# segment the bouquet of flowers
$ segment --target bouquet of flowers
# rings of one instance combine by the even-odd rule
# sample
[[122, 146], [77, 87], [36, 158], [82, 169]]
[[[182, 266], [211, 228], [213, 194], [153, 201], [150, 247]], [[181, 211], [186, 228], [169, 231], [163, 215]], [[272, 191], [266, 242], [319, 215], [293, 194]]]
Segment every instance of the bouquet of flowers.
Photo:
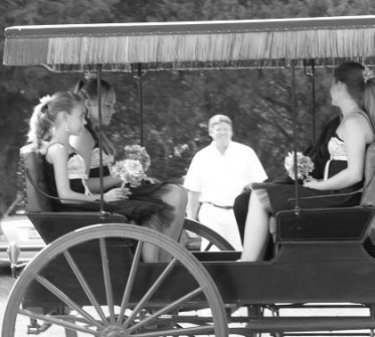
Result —
[[[310, 176], [310, 174], [314, 169], [314, 164], [311, 159], [310, 157], [304, 155], [300, 152], [297, 152], [296, 156], [297, 160], [297, 179], [300, 180], [309, 180]], [[288, 174], [291, 179], [295, 180], [294, 163], [295, 156], [294, 152], [289, 152], [284, 161], [284, 166], [286, 169]]]
[[123, 182], [122, 187], [128, 184], [133, 187], [141, 186], [143, 180], [147, 178], [146, 172], [151, 164], [150, 157], [147, 152], [145, 148], [138, 145], [132, 145], [124, 147], [125, 153], [125, 159], [117, 162], [111, 166], [111, 171], [112, 175], [120, 177]]
[[124, 151], [125, 149], [125, 158], [128, 159], [139, 161], [143, 168], [144, 172], [146, 172], [150, 166], [151, 162], [150, 157], [147, 152], [145, 148], [140, 146], [141, 145], [132, 145], [130, 146], [125, 146]]

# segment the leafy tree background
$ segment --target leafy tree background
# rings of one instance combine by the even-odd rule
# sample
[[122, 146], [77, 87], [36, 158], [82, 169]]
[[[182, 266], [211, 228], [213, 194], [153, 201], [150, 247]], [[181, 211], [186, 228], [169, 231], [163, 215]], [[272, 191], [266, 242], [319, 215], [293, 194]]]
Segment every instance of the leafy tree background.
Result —
[[[290, 69], [280, 70], [238, 70], [148, 73], [143, 76], [145, 144], [152, 158], [152, 175], [162, 179], [183, 177], [194, 154], [210, 142], [207, 132], [207, 122], [210, 116], [220, 112], [229, 115], [234, 122], [235, 140], [251, 145], [259, 156], [270, 176], [279, 172], [286, 152], [292, 148], [291, 99], [291, 78]], [[46, 24], [168, 21], [222, 20], [353, 15], [375, 14], [375, 2], [370, 0], [164, 0], [157, 1], [151, 0], [2, 0], [0, 4], [0, 28], [17, 25]], [[28, 119], [39, 98], [47, 94], [72, 87], [81, 74], [54, 74], [41, 67], [29, 67], [21, 68], [0, 66], [0, 216], [14, 199], [17, 193], [18, 149], [24, 144]], [[135, 79], [129, 74], [108, 73], [103, 77], [114, 85], [117, 93], [118, 107], [113, 123], [107, 131], [117, 146], [120, 155], [124, 144], [139, 143], [139, 126], [137, 86]], [[298, 132], [298, 141], [301, 150], [312, 141], [311, 94], [311, 79], [301, 71], [297, 72]], [[336, 113], [329, 103], [330, 71], [317, 69], [316, 77], [317, 130]], [[1, 55], [5, 41], [1, 38], [0, 49]]]

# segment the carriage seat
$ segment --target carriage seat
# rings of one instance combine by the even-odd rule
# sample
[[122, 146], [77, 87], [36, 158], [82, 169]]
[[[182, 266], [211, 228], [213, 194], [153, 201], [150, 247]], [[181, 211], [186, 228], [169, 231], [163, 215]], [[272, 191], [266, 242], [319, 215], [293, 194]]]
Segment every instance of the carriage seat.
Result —
[[53, 211], [52, 199], [48, 197], [48, 187], [45, 179], [43, 158], [37, 149], [30, 145], [25, 145], [20, 150], [20, 157], [22, 166], [24, 187], [24, 194], [25, 208], [26, 212], [49, 212]]
[[24, 197], [26, 214], [31, 221], [38, 232], [47, 244], [48, 243], [69, 232], [79, 228], [94, 224], [103, 223], [129, 222], [127, 218], [120, 214], [96, 212], [55, 212], [53, 208], [52, 196], [48, 195], [49, 190], [45, 179], [44, 164], [42, 156], [36, 148], [30, 145], [26, 145], [20, 149], [20, 157], [22, 166], [24, 187]]
[[303, 209], [298, 212], [292, 210], [279, 212], [276, 216], [276, 243], [311, 241], [320, 241], [324, 242], [331, 241], [362, 241], [366, 240], [374, 229], [375, 216], [375, 141], [368, 146], [366, 152], [364, 174], [364, 185], [360, 205], [353, 207], [348, 207], [324, 209]]

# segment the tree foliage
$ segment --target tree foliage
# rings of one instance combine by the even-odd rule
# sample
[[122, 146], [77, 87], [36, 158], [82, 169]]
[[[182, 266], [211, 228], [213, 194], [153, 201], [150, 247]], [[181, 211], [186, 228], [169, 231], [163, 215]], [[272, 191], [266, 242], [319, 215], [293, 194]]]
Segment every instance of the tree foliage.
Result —
[[[144, 98], [144, 143], [152, 157], [152, 175], [162, 179], [179, 178], [184, 175], [193, 155], [210, 141], [207, 132], [207, 122], [210, 116], [219, 113], [230, 115], [234, 123], [235, 139], [253, 147], [271, 176], [278, 172], [285, 153], [292, 148], [293, 130], [292, 126], [291, 73], [288, 69], [274, 71], [264, 70], [173, 72], [147, 73], [142, 78]], [[370, 0], [192, 0], [140, 0], [136, 1], [124, 0], [5, 0], [0, 2], [0, 28], [14, 25], [115, 22], [222, 20], [350, 15], [375, 14], [375, 3]], [[71, 87], [80, 78], [79, 74], [53, 74], [40, 67], [17, 68], [0, 66], [0, 140], [2, 145], [0, 149], [0, 215], [11, 202], [17, 192], [17, 177], [18, 149], [24, 143], [27, 130], [27, 121], [40, 96]], [[137, 81], [129, 74], [106, 74], [105, 78], [115, 86], [118, 100], [118, 109], [108, 133], [116, 144], [120, 156], [125, 144], [139, 143], [139, 106]], [[299, 147], [303, 148], [312, 141], [311, 77], [305, 75], [302, 70], [296, 73], [297, 103], [296, 115]], [[329, 75], [326, 70], [318, 70], [316, 74], [316, 95], [317, 129], [334, 114], [328, 100]], [[2, 53], [4, 43], [2, 39], [0, 47]]]

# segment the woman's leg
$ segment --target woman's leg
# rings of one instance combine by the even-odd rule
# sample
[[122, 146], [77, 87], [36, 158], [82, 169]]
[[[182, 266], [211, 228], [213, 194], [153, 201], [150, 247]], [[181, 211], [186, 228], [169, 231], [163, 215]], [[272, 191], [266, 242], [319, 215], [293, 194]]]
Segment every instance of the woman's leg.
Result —
[[178, 241], [180, 238], [183, 228], [186, 210], [187, 202], [187, 194], [186, 190], [182, 187], [178, 185], [174, 184], [167, 184], [161, 188], [162, 192], [160, 195], [160, 199], [167, 204], [172, 207], [172, 216], [169, 224], [164, 224], [162, 227], [162, 232], [166, 235]]
[[251, 193], [251, 191], [248, 191], [237, 196], [234, 202], [233, 209], [238, 228], [241, 237], [241, 241], [243, 245], [244, 240], [244, 236], [246, 220], [248, 212], [249, 201]]
[[[168, 214], [168, 220], [165, 218], [161, 218], [159, 214], [153, 215], [147, 222], [146, 226], [159, 231], [177, 241], [179, 240], [182, 233], [187, 203], [187, 194], [184, 188], [175, 184], [165, 184], [156, 192], [152, 194], [152, 197], [157, 198], [161, 200], [168, 205], [171, 206], [170, 214]], [[147, 262], [168, 261], [171, 257], [166, 252], [158, 250], [155, 246], [146, 245], [143, 254], [144, 258], [147, 258]]]
[[241, 261], [256, 261], [261, 259], [265, 251], [269, 232], [269, 214], [265, 208], [263, 203], [259, 199], [258, 195], [253, 192], [250, 198], [248, 214], [246, 220], [244, 238], [243, 251], [241, 257]]

